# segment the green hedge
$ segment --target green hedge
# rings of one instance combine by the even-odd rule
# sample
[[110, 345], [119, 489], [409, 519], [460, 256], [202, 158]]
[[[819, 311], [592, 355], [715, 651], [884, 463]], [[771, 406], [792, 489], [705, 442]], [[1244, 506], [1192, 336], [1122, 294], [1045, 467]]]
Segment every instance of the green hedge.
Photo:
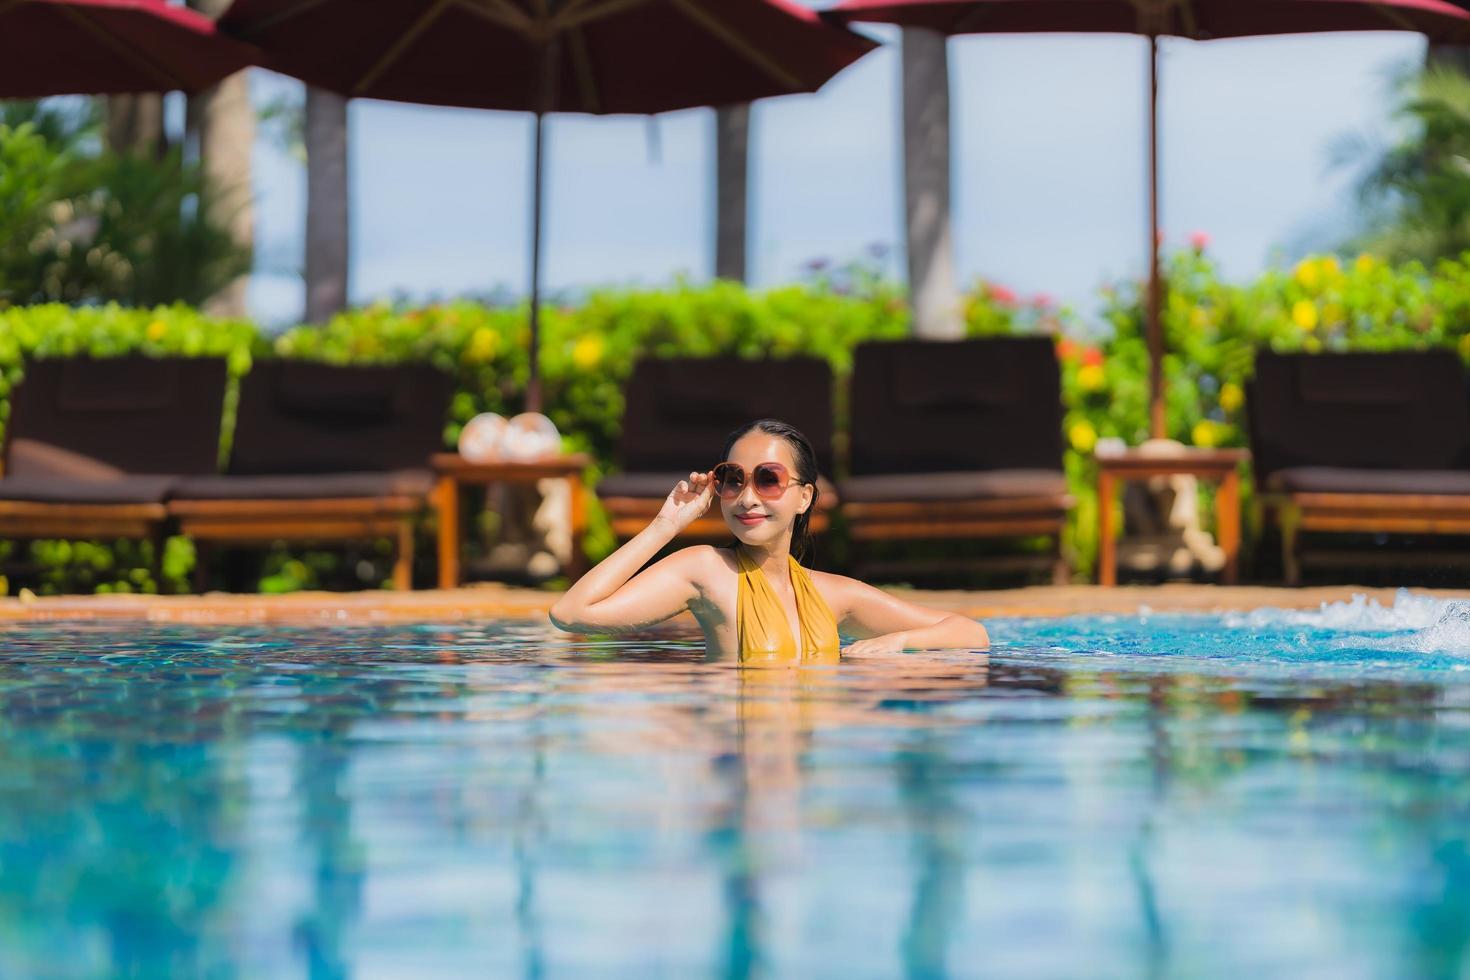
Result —
[[[1243, 445], [1242, 390], [1256, 349], [1376, 349], [1453, 345], [1470, 357], [1470, 261], [1390, 267], [1368, 256], [1349, 261], [1317, 256], [1242, 285], [1226, 284], [1202, 249], [1171, 255], [1166, 315], [1168, 414], [1170, 436], [1199, 445]], [[858, 268], [845, 268], [801, 284], [756, 293], [730, 283], [678, 284], [663, 290], [601, 290], [572, 305], [545, 308], [542, 361], [546, 406], [571, 448], [590, 452], [597, 477], [610, 459], [623, 410], [622, 386], [639, 356], [810, 353], [828, 359], [843, 386], [856, 343], [908, 335], [908, 312], [900, 289]], [[299, 327], [270, 338], [247, 321], [211, 319], [185, 307], [139, 310], [42, 306], [0, 311], [0, 398], [19, 377], [24, 357], [145, 353], [226, 356], [236, 377], [260, 357], [304, 358], [340, 363], [432, 362], [455, 376], [458, 384], [444, 438], [452, 446], [463, 423], [481, 411], [518, 412], [528, 372], [526, 310], [454, 302], [412, 309], [379, 304], [345, 313], [321, 327]], [[1147, 437], [1147, 379], [1138, 283], [1107, 287], [1101, 329], [1087, 330], [1076, 315], [1040, 297], [1024, 299], [997, 285], [980, 283], [965, 298], [964, 318], [969, 335], [1042, 332], [1057, 335], [1066, 403], [1067, 471], [1078, 503], [1068, 536], [1081, 574], [1090, 571], [1095, 553], [1096, 504], [1090, 451], [1099, 436], [1120, 436], [1133, 443]], [[44, 570], [41, 589], [148, 589], [160, 586], [138, 573], [138, 547], [115, 549], [46, 543], [32, 549]], [[278, 590], [310, 583], [314, 573], [297, 556], [281, 554], [262, 585]], [[192, 556], [186, 542], [171, 543], [165, 587], [183, 588]], [[589, 549], [595, 558], [611, 549], [612, 538], [595, 509]]]

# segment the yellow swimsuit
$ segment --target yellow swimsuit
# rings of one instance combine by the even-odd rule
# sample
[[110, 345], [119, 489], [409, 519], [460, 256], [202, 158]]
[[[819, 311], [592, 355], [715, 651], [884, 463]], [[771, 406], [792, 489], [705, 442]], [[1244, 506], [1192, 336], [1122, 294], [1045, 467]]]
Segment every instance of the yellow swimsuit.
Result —
[[819, 593], [807, 571], [792, 557], [788, 555], [801, 636], [799, 649], [792, 635], [781, 603], [761, 569], [746, 553], [743, 548], [737, 547], [735, 553], [738, 565], [737, 628], [740, 663], [837, 663], [840, 650], [840, 641], [835, 617]]

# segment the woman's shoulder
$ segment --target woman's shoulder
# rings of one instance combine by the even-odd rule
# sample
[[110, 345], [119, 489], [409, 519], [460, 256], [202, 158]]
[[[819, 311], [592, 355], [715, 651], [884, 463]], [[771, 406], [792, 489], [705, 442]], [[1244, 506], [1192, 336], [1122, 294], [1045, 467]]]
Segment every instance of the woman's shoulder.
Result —
[[679, 568], [695, 578], [702, 574], [716, 574], [722, 571], [736, 569], [736, 563], [731, 550], [706, 544], [688, 546], [672, 553], [667, 560], [677, 563]]
[[808, 568], [808, 573], [821, 595], [836, 612], [839, 606], [847, 607], [863, 592], [872, 588], [859, 580], [848, 576]]

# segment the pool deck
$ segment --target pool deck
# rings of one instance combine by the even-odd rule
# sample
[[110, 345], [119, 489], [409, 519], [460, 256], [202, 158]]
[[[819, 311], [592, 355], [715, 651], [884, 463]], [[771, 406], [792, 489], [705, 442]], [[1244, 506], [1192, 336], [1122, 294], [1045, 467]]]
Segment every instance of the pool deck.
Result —
[[[157, 596], [125, 595], [34, 597], [29, 595], [0, 599], [0, 622], [89, 621], [138, 621], [216, 625], [263, 623], [322, 623], [351, 624], [466, 621], [493, 619], [543, 619], [558, 593], [497, 585], [481, 585], [446, 591], [324, 593], [312, 592], [279, 596], [212, 594], [197, 596]], [[918, 602], [980, 618], [1085, 614], [1132, 614], [1145, 607], [1155, 612], [1223, 612], [1268, 607], [1309, 609], [1362, 594], [1385, 605], [1392, 604], [1395, 589], [1338, 586], [1291, 589], [1253, 586], [1231, 587], [1177, 584], [1110, 588], [1094, 586], [1046, 586], [994, 591], [944, 591], [892, 590]], [[1414, 593], [1444, 598], [1470, 598], [1468, 590], [1413, 589]]]

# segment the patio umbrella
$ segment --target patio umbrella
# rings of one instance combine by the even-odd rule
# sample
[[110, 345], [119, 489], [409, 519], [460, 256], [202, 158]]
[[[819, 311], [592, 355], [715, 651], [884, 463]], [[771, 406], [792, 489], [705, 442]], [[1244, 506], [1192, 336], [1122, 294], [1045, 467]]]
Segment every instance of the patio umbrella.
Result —
[[539, 323], [544, 115], [551, 112], [648, 113], [745, 102], [767, 96], [815, 91], [831, 76], [876, 46], [867, 39], [824, 23], [816, 14], [785, 0], [237, 0], [220, 21], [221, 29], [262, 47], [272, 67], [342, 95], [438, 105], [535, 112], [529, 410], [540, 410]]
[[0, 0], [0, 98], [31, 99], [70, 94], [111, 94], [179, 90], [197, 92], [254, 63], [254, 55], [248, 46], [217, 35], [212, 21], [189, 10], [171, 6], [161, 0]]
[[824, 14], [836, 22], [880, 22], [935, 30], [949, 35], [990, 33], [1132, 33], [1149, 39], [1149, 206], [1148, 229], [1149, 266], [1146, 329], [1150, 358], [1150, 427], [1154, 438], [1166, 436], [1162, 367], [1163, 350], [1158, 213], [1158, 37], [1175, 36], [1197, 40], [1279, 34], [1354, 31], [1404, 30], [1422, 33], [1439, 42], [1470, 42], [1470, 14], [1444, 0], [846, 0]]

